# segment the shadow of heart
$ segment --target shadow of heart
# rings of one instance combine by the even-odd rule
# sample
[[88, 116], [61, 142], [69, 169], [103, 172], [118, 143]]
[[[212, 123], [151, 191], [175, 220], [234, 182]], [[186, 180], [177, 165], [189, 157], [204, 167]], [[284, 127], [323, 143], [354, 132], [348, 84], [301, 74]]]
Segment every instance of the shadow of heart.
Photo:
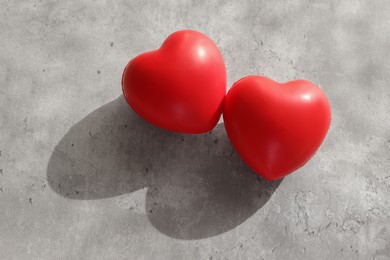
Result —
[[147, 187], [146, 200], [146, 211], [153, 226], [166, 235], [181, 239], [197, 239], [217, 235], [232, 229], [246, 220], [265, 204], [282, 181], [269, 181], [257, 177], [235, 152], [227, 137], [223, 124], [219, 124], [212, 132], [200, 135], [191, 135], [172, 133], [156, 127], [143, 120], [128, 107], [122, 96], [94, 111], [72, 127], [57, 145], [50, 158], [47, 170], [47, 177], [51, 188], [60, 195], [70, 199], [87, 200], [111, 197], [128, 193]]

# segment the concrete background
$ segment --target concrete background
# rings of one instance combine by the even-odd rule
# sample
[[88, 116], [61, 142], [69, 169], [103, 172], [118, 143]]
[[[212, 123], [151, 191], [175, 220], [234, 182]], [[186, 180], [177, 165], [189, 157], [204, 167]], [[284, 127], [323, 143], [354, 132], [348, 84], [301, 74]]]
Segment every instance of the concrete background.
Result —
[[[174, 1], [15, 1], [1, 0], [0, 8], [0, 259], [390, 259], [390, 1]], [[210, 134], [194, 136], [172, 134], [153, 127], [133, 114], [121, 96], [120, 80], [123, 69], [131, 58], [145, 51], [157, 48], [169, 33], [184, 28], [197, 29], [209, 35], [221, 49], [227, 65], [229, 86], [241, 77], [252, 74], [266, 75], [279, 81], [303, 78], [313, 81], [323, 88], [330, 100], [333, 111], [332, 125], [326, 140], [314, 158], [303, 168], [279, 182], [267, 182], [258, 178], [245, 166], [231, 147], [221, 124]]]

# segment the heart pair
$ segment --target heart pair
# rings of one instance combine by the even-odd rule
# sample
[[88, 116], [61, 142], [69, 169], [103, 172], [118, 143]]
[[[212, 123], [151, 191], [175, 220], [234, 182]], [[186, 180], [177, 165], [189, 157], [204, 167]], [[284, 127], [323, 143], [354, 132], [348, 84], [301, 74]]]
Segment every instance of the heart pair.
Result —
[[265, 77], [255, 76], [246, 77], [235, 83], [226, 96], [226, 70], [223, 58], [214, 42], [202, 33], [190, 30], [184, 30], [173, 33], [167, 38], [159, 49], [141, 54], [129, 62], [124, 71], [122, 78], [122, 90], [128, 103], [134, 111], [147, 121], [155, 125], [170, 131], [194, 134], [207, 132], [214, 129], [223, 111], [224, 123], [228, 136], [241, 158], [259, 175], [270, 180], [282, 178], [304, 165], [315, 153], [324, 139], [329, 128], [331, 119], [330, 105], [324, 93], [314, 84], [304, 80], [298, 80], [281, 84]]

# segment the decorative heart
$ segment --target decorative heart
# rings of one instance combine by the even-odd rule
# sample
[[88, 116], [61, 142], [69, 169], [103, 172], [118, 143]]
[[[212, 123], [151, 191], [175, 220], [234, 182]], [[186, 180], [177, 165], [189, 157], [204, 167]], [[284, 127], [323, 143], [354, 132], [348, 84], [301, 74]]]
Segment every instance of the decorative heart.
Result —
[[215, 127], [222, 113], [223, 100], [226, 94], [226, 70], [222, 55], [213, 41], [200, 32], [189, 30], [182, 30], [172, 34], [167, 38], [159, 49], [141, 54], [130, 61], [124, 71], [122, 79], [122, 87], [123, 93], [128, 103], [134, 111], [147, 121], [155, 125], [170, 131], [186, 133], [201, 133], [209, 131]]
[[223, 115], [226, 130], [233, 145], [243, 160], [257, 173], [266, 179], [273, 180], [284, 177], [304, 165], [315, 153], [323, 141], [330, 126], [331, 116], [330, 106], [327, 98], [320, 88], [310, 82], [303, 80], [297, 80], [282, 84], [265, 77], [255, 76], [248, 76], [235, 83], [229, 91], [225, 100]]

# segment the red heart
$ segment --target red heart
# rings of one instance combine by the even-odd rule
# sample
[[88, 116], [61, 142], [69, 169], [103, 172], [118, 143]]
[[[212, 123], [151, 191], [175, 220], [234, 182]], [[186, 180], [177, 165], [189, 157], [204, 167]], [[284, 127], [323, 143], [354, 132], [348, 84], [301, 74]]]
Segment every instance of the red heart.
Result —
[[315, 153], [323, 141], [330, 126], [331, 116], [330, 106], [327, 98], [320, 88], [310, 82], [303, 80], [297, 80], [281, 84], [265, 77], [255, 76], [249, 76], [235, 83], [228, 93], [225, 99], [223, 116], [226, 130], [233, 145], [243, 160], [257, 173], [266, 179], [273, 180], [284, 177], [304, 165]]
[[162, 128], [175, 132], [192, 133], [201, 133], [209, 131], [215, 127], [221, 115], [223, 100], [226, 94], [226, 70], [222, 55], [213, 41], [200, 32], [189, 30], [184, 30], [173, 33], [167, 38], [159, 49], [144, 53], [131, 60], [125, 69], [122, 79], [122, 87], [125, 98], [134, 111], [147, 121]]

